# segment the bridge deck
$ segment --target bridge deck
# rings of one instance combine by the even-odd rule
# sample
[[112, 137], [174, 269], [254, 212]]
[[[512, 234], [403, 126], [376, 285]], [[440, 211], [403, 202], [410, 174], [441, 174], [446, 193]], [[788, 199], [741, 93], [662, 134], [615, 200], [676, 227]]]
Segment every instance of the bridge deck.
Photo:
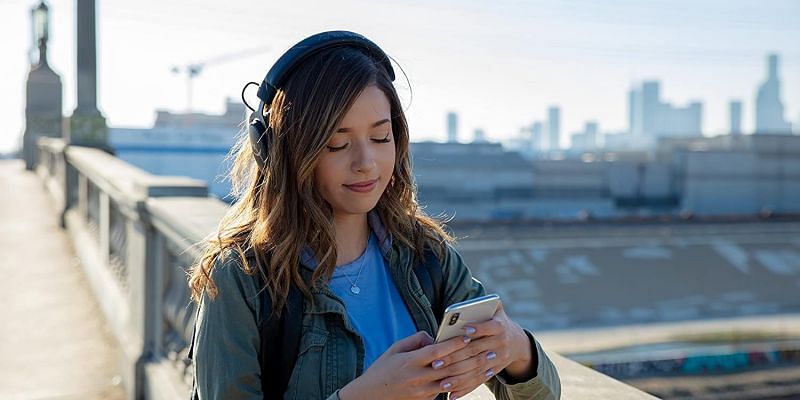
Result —
[[26, 171], [22, 160], [0, 160], [0, 277], [0, 292], [5, 304], [0, 309], [0, 364], [0, 399], [124, 399], [124, 391], [120, 383], [119, 369], [116, 364], [118, 345], [108, 329], [102, 314], [85, 278], [66, 232], [58, 226], [57, 212], [50, 202], [39, 178], [32, 172]]

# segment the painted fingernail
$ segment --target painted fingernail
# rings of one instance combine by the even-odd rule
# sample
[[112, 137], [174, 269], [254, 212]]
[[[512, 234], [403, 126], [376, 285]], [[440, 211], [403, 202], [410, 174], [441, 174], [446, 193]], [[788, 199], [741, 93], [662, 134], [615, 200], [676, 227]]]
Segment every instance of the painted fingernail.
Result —
[[437, 369], [441, 367], [444, 363], [442, 360], [436, 360], [432, 363], [432, 367], [435, 369]]
[[488, 361], [489, 360], [492, 360], [496, 358], [496, 353], [492, 352], [489, 352], [486, 357]]
[[459, 398], [456, 396], [452, 396], [451, 395], [450, 400], [456, 400]]
[[463, 336], [463, 339], [464, 343], [469, 343], [471, 340], [471, 338], [467, 336]]
[[452, 386], [453, 385], [449, 382], [447, 382], [443, 384], [443, 388], [446, 389], [450, 389]]
[[475, 333], [476, 332], [475, 328], [467, 326], [465, 329], [466, 333], [470, 335]]
[[493, 371], [494, 370], [490, 369], [486, 371], [485, 376], [488, 378], [492, 376], [493, 375]]

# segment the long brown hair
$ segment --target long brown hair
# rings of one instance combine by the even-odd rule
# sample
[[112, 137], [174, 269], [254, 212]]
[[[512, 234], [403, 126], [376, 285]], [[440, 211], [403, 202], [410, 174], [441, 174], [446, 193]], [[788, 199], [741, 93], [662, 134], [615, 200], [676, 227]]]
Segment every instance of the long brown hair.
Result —
[[[409, 135], [407, 123], [399, 98], [387, 73], [376, 61], [360, 50], [349, 47], [333, 47], [315, 54], [296, 69], [276, 95], [271, 105], [272, 112], [269, 121], [274, 134], [269, 151], [269, 161], [263, 170], [258, 168], [246, 132], [240, 134], [228, 157], [234, 160], [229, 173], [235, 201], [220, 222], [217, 232], [205, 238], [202, 256], [189, 270], [192, 301], [199, 303], [204, 290], [213, 300], [218, 292], [210, 276], [216, 260], [228, 250], [237, 251], [249, 276], [259, 272], [272, 299], [273, 311], [279, 314], [286, 301], [290, 285], [294, 283], [307, 299], [311, 299], [311, 287], [316, 287], [329, 280], [334, 270], [337, 257], [331, 207], [314, 186], [314, 172], [318, 158], [349, 108], [366, 86], [375, 85], [386, 95], [390, 103], [392, 131], [396, 148], [396, 160], [392, 177], [375, 208], [387, 231], [396, 243], [410, 248], [416, 257], [422, 257], [424, 245], [429, 244], [440, 256], [444, 253], [445, 242], [452, 243], [455, 239], [442, 228], [442, 222], [426, 215], [418, 205], [409, 155]], [[310, 283], [301, 278], [299, 261], [305, 244], [312, 249], [318, 263]], [[250, 248], [258, 261], [256, 267], [250, 266], [243, 253]]]

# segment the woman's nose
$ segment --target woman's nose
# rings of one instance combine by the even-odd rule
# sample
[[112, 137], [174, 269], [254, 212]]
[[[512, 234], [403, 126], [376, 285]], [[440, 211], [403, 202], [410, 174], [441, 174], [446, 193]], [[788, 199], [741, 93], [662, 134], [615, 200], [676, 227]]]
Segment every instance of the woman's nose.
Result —
[[375, 155], [374, 151], [370, 148], [369, 144], [362, 144], [355, 146], [354, 159], [352, 162], [353, 171], [358, 172], [362, 172], [369, 171], [375, 168], [376, 164]]

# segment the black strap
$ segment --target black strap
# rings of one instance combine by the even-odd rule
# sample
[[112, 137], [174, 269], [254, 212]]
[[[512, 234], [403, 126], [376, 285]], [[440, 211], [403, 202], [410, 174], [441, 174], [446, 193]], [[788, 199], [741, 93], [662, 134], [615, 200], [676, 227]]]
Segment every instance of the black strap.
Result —
[[272, 303], [268, 291], [264, 291], [262, 306], [262, 311], [265, 317], [261, 331], [261, 360], [260, 358], [262, 390], [265, 399], [281, 399], [287, 388], [299, 350], [299, 343], [302, 326], [303, 298], [301, 293], [295, 285], [291, 285], [289, 291], [286, 304], [279, 319], [271, 315]]
[[419, 281], [425, 295], [428, 299], [432, 306], [437, 323], [441, 320], [444, 314], [443, 294], [441, 292], [443, 289], [443, 275], [440, 263], [434, 251], [426, 245], [424, 252], [424, 258], [423, 262], [418, 262], [414, 267], [414, 271]]
[[[198, 304], [196, 307], [195, 323], [187, 357], [189, 361], [189, 366], [191, 366], [193, 362], [193, 351], [195, 343], [196, 332], [197, 326], [197, 318], [199, 315], [200, 307]], [[192, 372], [193, 379], [192, 382], [192, 389], [190, 395], [190, 400], [199, 400], [197, 389], [197, 385], [196, 378]]]

